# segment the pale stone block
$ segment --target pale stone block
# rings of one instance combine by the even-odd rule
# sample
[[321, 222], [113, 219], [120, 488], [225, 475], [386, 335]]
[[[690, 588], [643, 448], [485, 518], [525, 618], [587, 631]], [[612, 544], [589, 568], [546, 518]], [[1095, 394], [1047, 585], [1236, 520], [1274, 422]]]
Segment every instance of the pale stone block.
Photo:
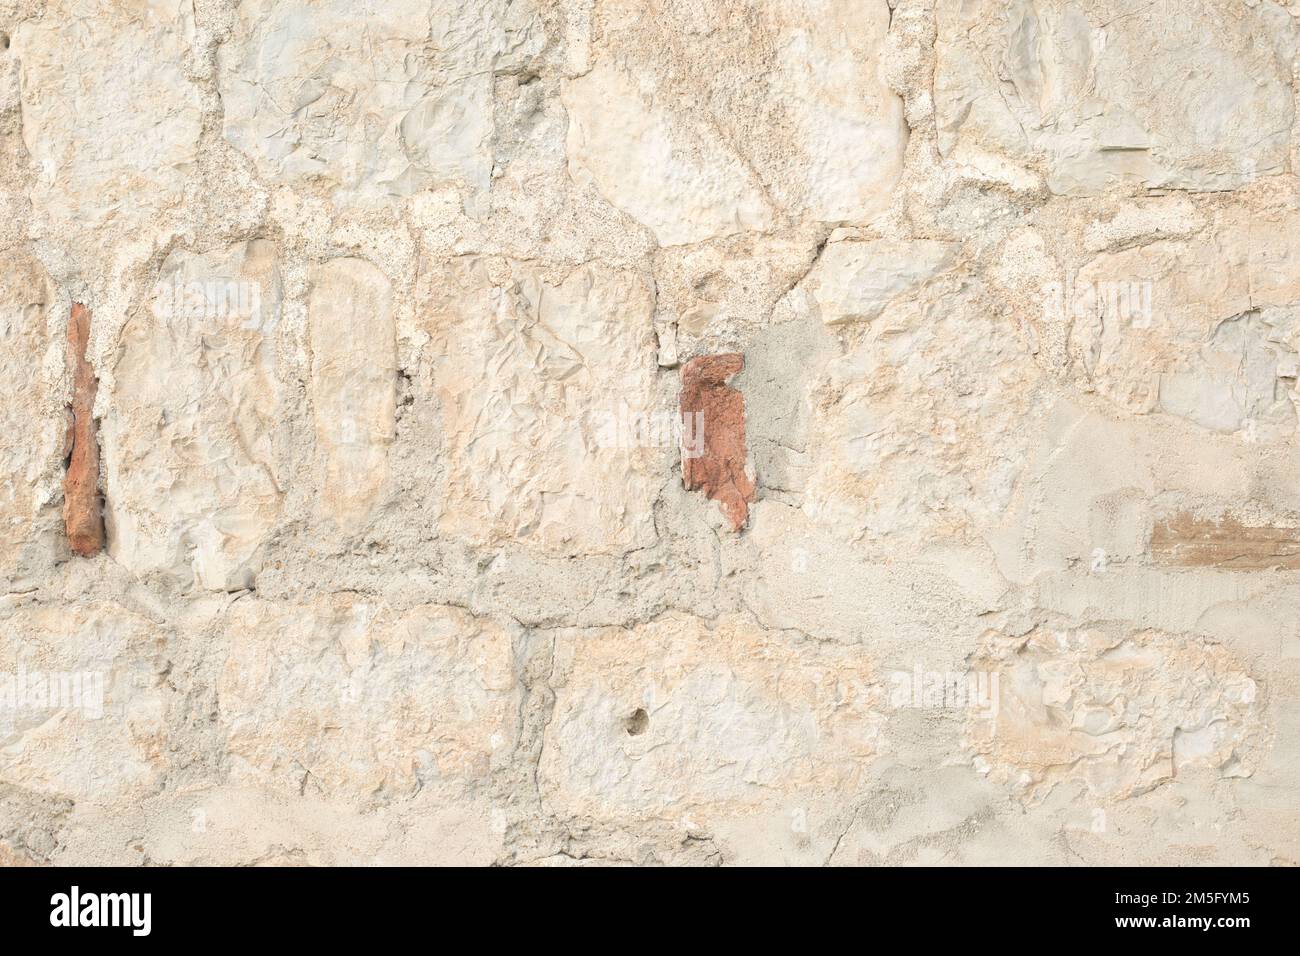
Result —
[[277, 366], [276, 339], [283, 304], [276, 250], [269, 241], [256, 240], [206, 255], [175, 251], [164, 262], [145, 308], [139, 310], [123, 331], [113, 366], [113, 397], [103, 424], [105, 481], [112, 557], [137, 574], [160, 573], [207, 590], [234, 590], [253, 586], [261, 566], [261, 545], [278, 518], [283, 495], [282, 470], [276, 458], [273, 436], [283, 410], [283, 391]]
[[318, 512], [348, 530], [356, 530], [369, 514], [389, 474], [389, 450], [394, 437], [397, 369], [392, 284], [376, 266], [362, 259], [334, 259], [314, 270], [308, 308], [311, 361], [311, 394], [317, 449], [322, 459], [323, 475]]

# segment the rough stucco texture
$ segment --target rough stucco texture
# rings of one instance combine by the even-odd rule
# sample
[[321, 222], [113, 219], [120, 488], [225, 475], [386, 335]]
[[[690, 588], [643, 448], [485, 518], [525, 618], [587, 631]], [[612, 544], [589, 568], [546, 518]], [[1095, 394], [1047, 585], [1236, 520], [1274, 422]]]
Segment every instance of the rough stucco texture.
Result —
[[1300, 149], [1297, 0], [376, 0], [0, 0], [0, 860], [22, 864], [1296, 864], [1300, 858]]

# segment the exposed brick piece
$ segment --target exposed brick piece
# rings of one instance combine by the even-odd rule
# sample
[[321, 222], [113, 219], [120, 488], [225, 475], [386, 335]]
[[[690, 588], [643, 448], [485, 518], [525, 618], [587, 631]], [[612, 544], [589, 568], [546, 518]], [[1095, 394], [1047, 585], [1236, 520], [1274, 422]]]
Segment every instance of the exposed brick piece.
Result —
[[65, 531], [71, 549], [80, 556], [90, 557], [102, 550], [104, 543], [104, 531], [101, 500], [98, 488], [99, 470], [99, 449], [93, 410], [98, 382], [86, 357], [90, 326], [90, 311], [80, 304], [73, 303], [67, 334], [66, 367], [72, 372], [73, 386], [69, 440], [70, 452], [64, 486], [64, 511]]
[[733, 529], [739, 531], [747, 521], [749, 503], [754, 500], [755, 484], [746, 470], [747, 458], [743, 394], [727, 385], [728, 380], [744, 368], [743, 355], [732, 353], [694, 358], [683, 367], [680, 406], [683, 420], [682, 469], [685, 488], [702, 490], [710, 499], [718, 501]]

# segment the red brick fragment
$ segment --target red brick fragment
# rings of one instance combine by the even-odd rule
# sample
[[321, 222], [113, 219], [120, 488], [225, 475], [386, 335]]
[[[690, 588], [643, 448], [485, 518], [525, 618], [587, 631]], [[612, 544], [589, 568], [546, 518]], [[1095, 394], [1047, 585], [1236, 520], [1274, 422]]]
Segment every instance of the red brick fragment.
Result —
[[741, 393], [727, 385], [728, 380], [744, 368], [744, 358], [741, 354], [731, 353], [694, 358], [682, 368], [680, 406], [683, 422], [682, 451], [682, 470], [685, 487], [689, 490], [701, 489], [712, 500], [717, 500], [734, 531], [739, 531], [747, 521], [749, 503], [754, 500], [755, 485], [747, 470], [744, 399]]
[[65, 531], [71, 549], [80, 556], [91, 557], [103, 549], [104, 531], [101, 500], [98, 487], [99, 475], [99, 449], [93, 410], [97, 388], [97, 380], [86, 355], [90, 329], [90, 311], [79, 303], [73, 303], [67, 334], [66, 366], [73, 376], [73, 390], [70, 408], [69, 441], [70, 451], [64, 485], [64, 511]]

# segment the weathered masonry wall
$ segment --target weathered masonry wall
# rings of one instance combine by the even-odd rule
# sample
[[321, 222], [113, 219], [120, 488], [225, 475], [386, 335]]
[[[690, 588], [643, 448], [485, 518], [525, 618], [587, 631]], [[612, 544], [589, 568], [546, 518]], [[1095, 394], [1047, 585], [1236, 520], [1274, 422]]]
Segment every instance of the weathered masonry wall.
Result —
[[1296, 110], [1300, 2], [1240, 0], [1015, 0], [0, 0], [0, 863], [1295, 864], [1300, 858], [1300, 166]]

